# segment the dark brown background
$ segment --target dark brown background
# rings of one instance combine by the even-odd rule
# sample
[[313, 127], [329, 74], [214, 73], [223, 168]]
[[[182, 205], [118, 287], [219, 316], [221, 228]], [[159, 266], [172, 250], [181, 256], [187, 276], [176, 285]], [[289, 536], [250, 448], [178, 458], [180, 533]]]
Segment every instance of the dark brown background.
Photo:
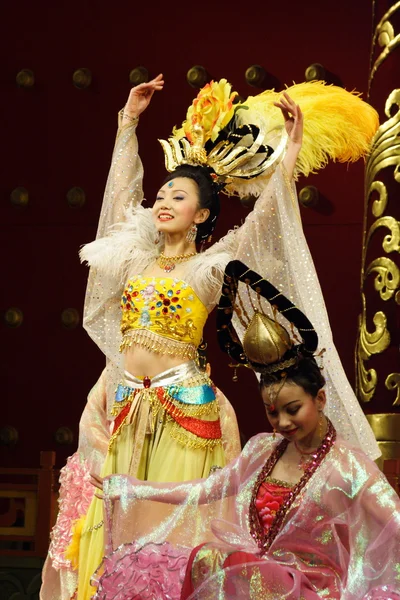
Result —
[[[145, 197], [151, 202], [164, 173], [163, 156], [157, 138], [166, 138], [174, 124], [181, 122], [196, 91], [186, 83], [186, 71], [195, 64], [203, 65], [214, 79], [226, 77], [243, 97], [261, 91], [247, 85], [243, 74], [249, 65], [260, 64], [283, 84], [304, 81], [304, 72], [309, 63], [318, 62], [340, 77], [347, 89], [367, 90], [372, 14], [367, 0], [337, 0], [329, 2], [191, 2], [186, 3], [124, 2], [104, 3], [74, 0], [54, 3], [21, 1], [9, 6], [2, 20], [1, 36], [2, 160], [0, 224], [1, 230], [1, 312], [14, 305], [24, 312], [23, 326], [11, 330], [1, 323], [1, 382], [2, 424], [16, 427], [20, 441], [12, 448], [0, 448], [0, 462], [5, 466], [38, 466], [40, 449], [56, 449], [59, 467], [76, 448], [78, 423], [88, 392], [103, 368], [103, 356], [81, 327], [68, 331], [61, 326], [60, 315], [64, 308], [75, 307], [82, 311], [87, 271], [78, 261], [79, 245], [94, 239], [116, 128], [116, 115], [129, 93], [129, 70], [144, 64], [153, 76], [163, 71], [166, 83], [164, 92], [157, 95], [141, 121], [139, 129], [140, 150], [145, 169]], [[350, 381], [354, 383], [354, 356], [359, 298], [363, 194], [363, 162], [350, 166], [331, 164], [317, 176], [299, 182], [298, 190], [307, 183], [316, 185], [326, 199], [318, 209], [302, 209], [305, 231], [322, 285], [336, 343]], [[251, 373], [240, 373], [239, 383], [233, 384], [225, 355], [216, 347], [213, 316], [206, 329], [213, 378], [233, 402], [245, 438], [268, 427]], [[242, 220], [246, 213], [237, 200], [222, 197], [223, 211], [216, 231], [218, 237]], [[92, 70], [94, 84], [87, 90], [77, 90], [72, 84], [72, 72], [82, 66]], [[84, 208], [73, 210], [66, 204], [66, 192], [73, 186], [82, 186], [88, 199]], [[28, 208], [17, 211], [8, 200], [11, 190], [24, 185], [31, 195]], [[14, 77], [21, 68], [31, 68], [37, 81], [30, 91], [17, 88]], [[71, 427], [76, 441], [70, 446], [56, 445], [53, 436], [59, 426]]]

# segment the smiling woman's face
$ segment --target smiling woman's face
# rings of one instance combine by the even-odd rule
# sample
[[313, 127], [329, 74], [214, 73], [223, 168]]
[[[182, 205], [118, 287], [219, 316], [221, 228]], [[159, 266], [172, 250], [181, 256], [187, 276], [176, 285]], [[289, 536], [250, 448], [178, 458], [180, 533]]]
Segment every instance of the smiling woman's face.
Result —
[[280, 383], [267, 387], [263, 387], [261, 392], [269, 422], [276, 431], [280, 433], [289, 440], [304, 441], [312, 437], [318, 426], [320, 414], [326, 404], [326, 399], [324, 390], [320, 390], [315, 398], [308, 393], [300, 386], [290, 382], [284, 384], [279, 392]]
[[152, 209], [153, 217], [157, 230], [166, 234], [170, 234], [183, 233], [187, 232], [193, 223], [200, 223], [205, 221], [209, 213], [208, 209], [201, 209], [199, 206], [199, 193], [197, 183], [188, 177], [177, 177], [163, 185], [159, 191]]

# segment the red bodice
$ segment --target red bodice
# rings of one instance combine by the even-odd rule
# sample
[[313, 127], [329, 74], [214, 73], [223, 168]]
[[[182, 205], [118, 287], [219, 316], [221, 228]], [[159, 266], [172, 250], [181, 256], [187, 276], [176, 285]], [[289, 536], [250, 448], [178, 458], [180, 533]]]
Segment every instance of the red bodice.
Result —
[[263, 481], [260, 486], [257, 493], [255, 504], [259, 519], [263, 526], [265, 532], [267, 532], [274, 520], [277, 512], [292, 489], [289, 484], [285, 485], [272, 478], [267, 478], [267, 480]]

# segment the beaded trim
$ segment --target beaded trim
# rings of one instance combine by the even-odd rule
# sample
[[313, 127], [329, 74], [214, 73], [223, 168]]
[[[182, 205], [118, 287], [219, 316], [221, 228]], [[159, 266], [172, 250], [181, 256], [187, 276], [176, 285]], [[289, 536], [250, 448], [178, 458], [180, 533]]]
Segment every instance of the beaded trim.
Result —
[[278, 533], [286, 516], [294, 501], [301, 491], [306, 485], [334, 444], [336, 437], [336, 432], [331, 422], [328, 419], [328, 428], [325, 436], [317, 450], [312, 454], [302, 477], [291, 489], [283, 503], [276, 513], [274, 520], [266, 533], [260, 522], [255, 502], [260, 485], [268, 477], [272, 470], [287, 448], [289, 441], [285, 439], [280, 442], [273, 451], [261, 471], [254, 486], [250, 503], [250, 513], [249, 517], [250, 525], [250, 532], [260, 548], [262, 555], [267, 552]]
[[[111, 450], [116, 439], [119, 435], [122, 427], [126, 422], [135, 395], [139, 393], [145, 394], [148, 398], [152, 418], [151, 425], [153, 430], [155, 421], [160, 412], [170, 421], [174, 421], [174, 425], [170, 431], [171, 437], [186, 447], [195, 448], [213, 447], [222, 443], [222, 435], [219, 414], [219, 405], [216, 398], [203, 405], [192, 405], [178, 401], [168, 393], [168, 388], [156, 387], [154, 388], [134, 390], [124, 401], [119, 403], [121, 410], [114, 420], [112, 434], [109, 441], [109, 450]], [[195, 417], [209, 416], [213, 414], [217, 416], [215, 420], [204, 420]], [[114, 403], [113, 411], [117, 413], [118, 407]], [[186, 387], [188, 393], [190, 393], [190, 387]], [[199, 378], [191, 378], [195, 381]]]
[[194, 360], [197, 358], [197, 350], [195, 345], [190, 343], [174, 340], [160, 335], [151, 331], [143, 329], [136, 329], [134, 330], [130, 330], [124, 334], [120, 346], [120, 352], [123, 352], [132, 346], [132, 344], [138, 345], [148, 350], [157, 354], [167, 355]]
[[291, 488], [295, 485], [294, 483], [290, 483], [276, 478], [267, 476], [265, 479], [265, 482], [285, 488]]

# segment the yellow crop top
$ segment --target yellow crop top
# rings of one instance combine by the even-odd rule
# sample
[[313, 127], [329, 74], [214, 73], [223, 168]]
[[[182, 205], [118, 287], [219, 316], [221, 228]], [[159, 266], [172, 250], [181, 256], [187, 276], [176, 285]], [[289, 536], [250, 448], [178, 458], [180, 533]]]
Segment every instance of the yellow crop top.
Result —
[[156, 353], [173, 355], [191, 359], [196, 357], [198, 347], [202, 339], [203, 331], [208, 315], [207, 309], [190, 286], [182, 280], [169, 277], [149, 277], [137, 276], [127, 281], [121, 300], [122, 316], [121, 324], [122, 340], [120, 352], [134, 344], [140, 345]]

